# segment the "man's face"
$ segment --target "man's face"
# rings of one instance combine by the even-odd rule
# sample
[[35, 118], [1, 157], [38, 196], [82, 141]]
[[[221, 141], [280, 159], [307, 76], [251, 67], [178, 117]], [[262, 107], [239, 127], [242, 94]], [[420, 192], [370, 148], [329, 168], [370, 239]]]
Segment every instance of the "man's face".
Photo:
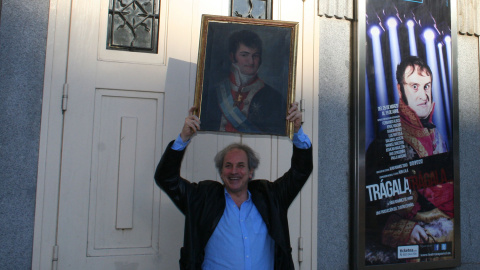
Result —
[[[419, 118], [424, 118], [428, 117], [432, 109], [431, 76], [425, 71], [416, 66], [414, 71], [412, 74], [413, 68], [410, 66], [405, 69], [404, 75], [404, 93], [409, 107], [417, 114]], [[400, 85], [396, 85], [401, 99], [402, 95], [400, 89]]]
[[233, 63], [236, 63], [239, 68], [241, 73], [245, 75], [255, 75], [259, 69], [261, 57], [261, 52], [259, 52], [257, 48], [246, 47], [243, 43], [240, 43], [238, 48], [235, 54], [230, 56]]
[[248, 161], [247, 154], [243, 150], [237, 149], [232, 149], [225, 155], [222, 167], [221, 174], [221, 179], [223, 180], [226, 190], [231, 194], [240, 194], [244, 192], [247, 192], [249, 179], [253, 176], [253, 170], [248, 170]]

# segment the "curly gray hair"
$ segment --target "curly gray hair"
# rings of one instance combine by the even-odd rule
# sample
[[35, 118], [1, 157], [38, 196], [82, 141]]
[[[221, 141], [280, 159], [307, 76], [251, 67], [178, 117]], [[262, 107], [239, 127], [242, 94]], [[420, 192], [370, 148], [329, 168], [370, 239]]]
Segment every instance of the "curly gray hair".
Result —
[[258, 167], [259, 163], [260, 162], [256, 152], [250, 147], [246, 145], [239, 143], [232, 143], [224, 148], [224, 149], [217, 153], [214, 159], [215, 165], [219, 173], [221, 174], [222, 172], [223, 165], [224, 159], [227, 153], [234, 149], [238, 149], [243, 151], [246, 153], [248, 162], [248, 169], [251, 170], [255, 171]]

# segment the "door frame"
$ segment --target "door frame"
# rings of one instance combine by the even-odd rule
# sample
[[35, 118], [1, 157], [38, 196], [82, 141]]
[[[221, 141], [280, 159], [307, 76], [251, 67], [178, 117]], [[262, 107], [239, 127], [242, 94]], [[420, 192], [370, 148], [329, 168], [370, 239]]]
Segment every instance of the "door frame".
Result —
[[55, 245], [57, 236], [57, 217], [59, 193], [62, 144], [63, 122], [62, 99], [67, 72], [68, 50], [71, 12], [71, 0], [50, 0], [47, 39], [44, 83], [39, 150], [34, 232], [32, 263], [32, 269], [55, 269], [54, 264], [57, 257]]

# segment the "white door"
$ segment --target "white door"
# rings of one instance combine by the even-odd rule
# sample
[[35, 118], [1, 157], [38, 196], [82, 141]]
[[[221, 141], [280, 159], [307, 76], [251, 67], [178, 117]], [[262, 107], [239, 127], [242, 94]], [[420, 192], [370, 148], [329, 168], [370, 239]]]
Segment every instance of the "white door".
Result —
[[[191, 1], [160, 1], [158, 36], [158, 54], [137, 52], [106, 50], [109, 0], [73, 0], [71, 8], [71, 21], [66, 86], [68, 97], [65, 114], [61, 171], [57, 242], [58, 254], [58, 269], [178, 269], [179, 249], [175, 248], [183, 236], [182, 223], [163, 222], [177, 218], [174, 207], [168, 203], [154, 183], [153, 175], [164, 146], [164, 136], [172, 137], [173, 132], [167, 132], [163, 129], [178, 129], [188, 107], [190, 61]], [[123, 31], [132, 31], [128, 27], [135, 26], [145, 31], [154, 31], [151, 26], [139, 24], [144, 17], [144, 1], [117, 1], [123, 9], [124, 20], [130, 23], [121, 26]]]
[[[153, 176], [155, 168], [167, 143], [178, 135], [187, 111], [193, 102], [200, 21], [202, 14], [228, 15], [231, 0], [160, 0], [158, 54], [106, 50], [106, 43], [109, 0], [72, 0], [68, 47], [66, 86], [68, 97], [64, 114], [62, 154], [59, 187], [57, 231], [52, 265], [59, 269], [178, 269], [179, 251], [183, 241], [183, 216], [164, 193], [154, 185]], [[225, 145], [234, 141], [246, 142], [261, 154], [261, 163], [256, 178], [275, 179], [288, 169], [292, 145], [286, 138], [230, 135], [199, 134], [189, 147], [182, 168], [182, 176], [193, 181], [219, 178], [213, 164], [213, 155]], [[294, 258], [297, 269], [310, 269], [315, 263], [315, 222], [315, 184], [310, 180], [289, 211], [289, 219]], [[315, 12], [309, 12], [312, 26], [300, 28], [297, 79], [297, 99], [306, 98], [306, 121], [311, 124], [305, 127], [315, 145], [314, 137], [317, 117], [313, 112], [315, 93], [313, 79], [316, 75], [312, 67], [313, 45], [302, 45], [302, 32], [314, 29]], [[303, 14], [307, 10], [312, 10], [315, 5], [313, 0], [308, 1], [310, 8], [302, 1], [285, 1], [274, 2], [274, 19], [304, 22]], [[300, 237], [304, 239], [302, 249], [296, 249]], [[312, 52], [303, 56], [305, 47]], [[303, 249], [304, 255], [298, 252]]]

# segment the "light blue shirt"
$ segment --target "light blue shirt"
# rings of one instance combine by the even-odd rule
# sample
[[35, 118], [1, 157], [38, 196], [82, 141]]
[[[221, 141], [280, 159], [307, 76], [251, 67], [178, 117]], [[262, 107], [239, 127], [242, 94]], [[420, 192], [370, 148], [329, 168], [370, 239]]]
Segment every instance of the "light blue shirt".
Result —
[[[310, 148], [311, 144], [311, 142], [308, 136], [303, 132], [303, 128], [301, 126], [299, 130], [296, 134], [295, 132], [292, 141], [294, 145], [298, 148], [302, 149], [306, 149]], [[171, 148], [174, 150], [180, 151], [186, 148], [189, 144], [190, 140], [185, 141], [184, 143], [179, 134], [178, 136]]]
[[250, 192], [248, 192], [248, 198], [238, 209], [238, 207], [225, 189], [225, 194], [226, 206], [223, 215], [209, 240], [205, 249], [205, 255], [202, 270], [255, 270], [259, 269], [266, 270], [273, 269], [274, 265], [274, 240], [270, 237], [266, 226], [260, 214], [252, 201]]

